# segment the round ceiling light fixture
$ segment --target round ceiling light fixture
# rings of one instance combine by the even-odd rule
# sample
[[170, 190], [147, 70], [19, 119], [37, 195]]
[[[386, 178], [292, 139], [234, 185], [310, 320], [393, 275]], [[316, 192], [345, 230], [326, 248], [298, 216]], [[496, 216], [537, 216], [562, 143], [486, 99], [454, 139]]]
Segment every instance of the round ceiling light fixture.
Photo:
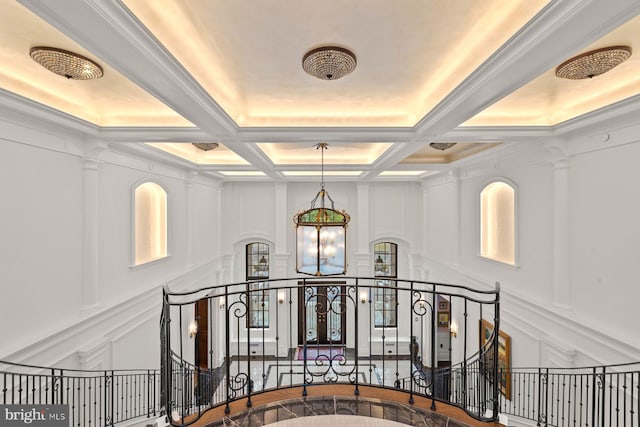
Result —
[[555, 73], [557, 77], [569, 79], [587, 79], [607, 72], [614, 68], [629, 58], [632, 52], [631, 48], [627, 46], [611, 46], [583, 53], [566, 61], [557, 67]]
[[193, 143], [191, 144], [203, 151], [209, 151], [217, 148], [220, 145], [217, 143]]
[[51, 47], [37, 46], [30, 49], [30, 55], [32, 59], [45, 68], [52, 72], [68, 79], [81, 80], [88, 80], [101, 78], [103, 75], [103, 71], [102, 67], [93, 61], [85, 57], [69, 51]]
[[323, 80], [336, 80], [352, 72], [355, 68], [357, 63], [355, 55], [347, 49], [335, 46], [324, 46], [311, 50], [305, 54], [302, 61], [302, 67], [310, 75]]

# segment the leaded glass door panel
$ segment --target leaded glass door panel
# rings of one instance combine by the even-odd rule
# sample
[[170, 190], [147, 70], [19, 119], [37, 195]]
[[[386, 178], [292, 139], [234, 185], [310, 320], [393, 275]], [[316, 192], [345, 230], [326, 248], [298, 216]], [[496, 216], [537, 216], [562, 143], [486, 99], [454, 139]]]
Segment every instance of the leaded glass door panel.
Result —
[[345, 282], [330, 282], [314, 282], [312, 287], [309, 283], [306, 287], [300, 281], [299, 294], [299, 344], [344, 344], [346, 335], [346, 315]]

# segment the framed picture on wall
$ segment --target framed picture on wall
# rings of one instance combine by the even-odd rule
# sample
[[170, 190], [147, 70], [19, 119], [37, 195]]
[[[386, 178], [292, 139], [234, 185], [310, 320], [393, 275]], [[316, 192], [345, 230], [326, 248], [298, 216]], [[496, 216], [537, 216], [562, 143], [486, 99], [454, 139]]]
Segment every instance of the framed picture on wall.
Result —
[[447, 312], [438, 312], [438, 326], [441, 327], [445, 327], [449, 326], [449, 313]]
[[[511, 397], [511, 375], [510, 371], [511, 367], [510, 358], [510, 336], [505, 333], [499, 329], [498, 340], [498, 388], [508, 401]], [[479, 328], [479, 339], [481, 350], [491, 337], [494, 327], [493, 323], [481, 318]], [[484, 362], [485, 364], [485, 370], [490, 377], [493, 377], [493, 366], [494, 368], [493, 357], [494, 353], [492, 348], [488, 348], [485, 354]]]
[[440, 301], [438, 305], [438, 309], [441, 311], [448, 311], [448, 302], [446, 301]]

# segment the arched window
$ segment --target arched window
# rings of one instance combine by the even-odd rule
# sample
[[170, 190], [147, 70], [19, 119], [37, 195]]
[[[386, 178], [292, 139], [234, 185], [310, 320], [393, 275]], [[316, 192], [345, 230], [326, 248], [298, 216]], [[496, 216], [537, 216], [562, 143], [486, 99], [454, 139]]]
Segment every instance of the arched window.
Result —
[[[269, 328], [269, 299], [268, 282], [251, 282], [249, 291], [248, 314], [247, 326], [250, 328]], [[246, 280], [249, 281], [265, 279], [269, 279], [269, 244], [256, 242], [247, 244], [246, 249]]]
[[397, 282], [389, 279], [397, 279], [397, 245], [389, 242], [382, 242], [374, 244], [374, 275], [377, 279], [374, 291], [374, 327], [397, 327]]
[[134, 261], [135, 265], [139, 265], [162, 258], [167, 256], [167, 195], [164, 189], [158, 184], [151, 182], [146, 182], [136, 187], [134, 191], [134, 247]]
[[495, 181], [485, 186], [480, 195], [480, 211], [481, 221], [480, 234], [480, 256], [508, 264], [515, 265], [515, 188], [507, 183], [500, 181]]

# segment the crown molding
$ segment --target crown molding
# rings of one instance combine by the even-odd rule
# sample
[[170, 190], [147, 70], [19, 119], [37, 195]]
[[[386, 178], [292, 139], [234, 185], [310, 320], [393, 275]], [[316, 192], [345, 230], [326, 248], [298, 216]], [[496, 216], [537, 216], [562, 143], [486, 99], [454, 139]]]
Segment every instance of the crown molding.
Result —
[[415, 138], [415, 128], [404, 127], [400, 128], [392, 127], [278, 127], [245, 127], [238, 130], [236, 136], [240, 141], [249, 142], [307, 142], [311, 143], [324, 142], [360, 142], [364, 143], [381, 142], [402, 142], [411, 140]]
[[468, 142], [484, 142], [488, 143], [509, 141], [512, 142], [526, 142], [552, 136], [554, 135], [554, 128], [550, 126], [460, 126], [442, 135], [440, 139], [443, 141]]
[[117, 70], [133, 82], [157, 98], [178, 113], [213, 136], [233, 135], [239, 127], [220, 106], [146, 28], [133, 15], [120, 0], [107, 2], [95, 0], [86, 0], [74, 3], [72, 14], [68, 9], [45, 0], [19, 0], [23, 5]]
[[640, 95], [636, 95], [625, 99], [566, 121], [554, 126], [553, 130], [555, 135], [569, 137], [573, 138], [587, 135], [591, 135], [630, 126], [638, 123], [638, 118], [640, 115]]
[[18, 125], [37, 130], [46, 132], [67, 134], [72, 133], [76, 136], [98, 136], [101, 127], [61, 111], [0, 88], [0, 109], [2, 120], [11, 122]]
[[208, 133], [196, 127], [101, 127], [99, 133], [99, 137], [110, 142], [123, 143], [167, 142], [224, 142], [229, 138], [217, 138], [213, 139]]
[[416, 131], [419, 136], [443, 134], [472, 117], [487, 107], [530, 81], [582, 47], [587, 45], [628, 20], [640, 12], [640, 3], [633, 0], [613, 0], [609, 2], [590, 0], [582, 1], [557, 1], [551, 2], [513, 36], [423, 118], [416, 124]]

